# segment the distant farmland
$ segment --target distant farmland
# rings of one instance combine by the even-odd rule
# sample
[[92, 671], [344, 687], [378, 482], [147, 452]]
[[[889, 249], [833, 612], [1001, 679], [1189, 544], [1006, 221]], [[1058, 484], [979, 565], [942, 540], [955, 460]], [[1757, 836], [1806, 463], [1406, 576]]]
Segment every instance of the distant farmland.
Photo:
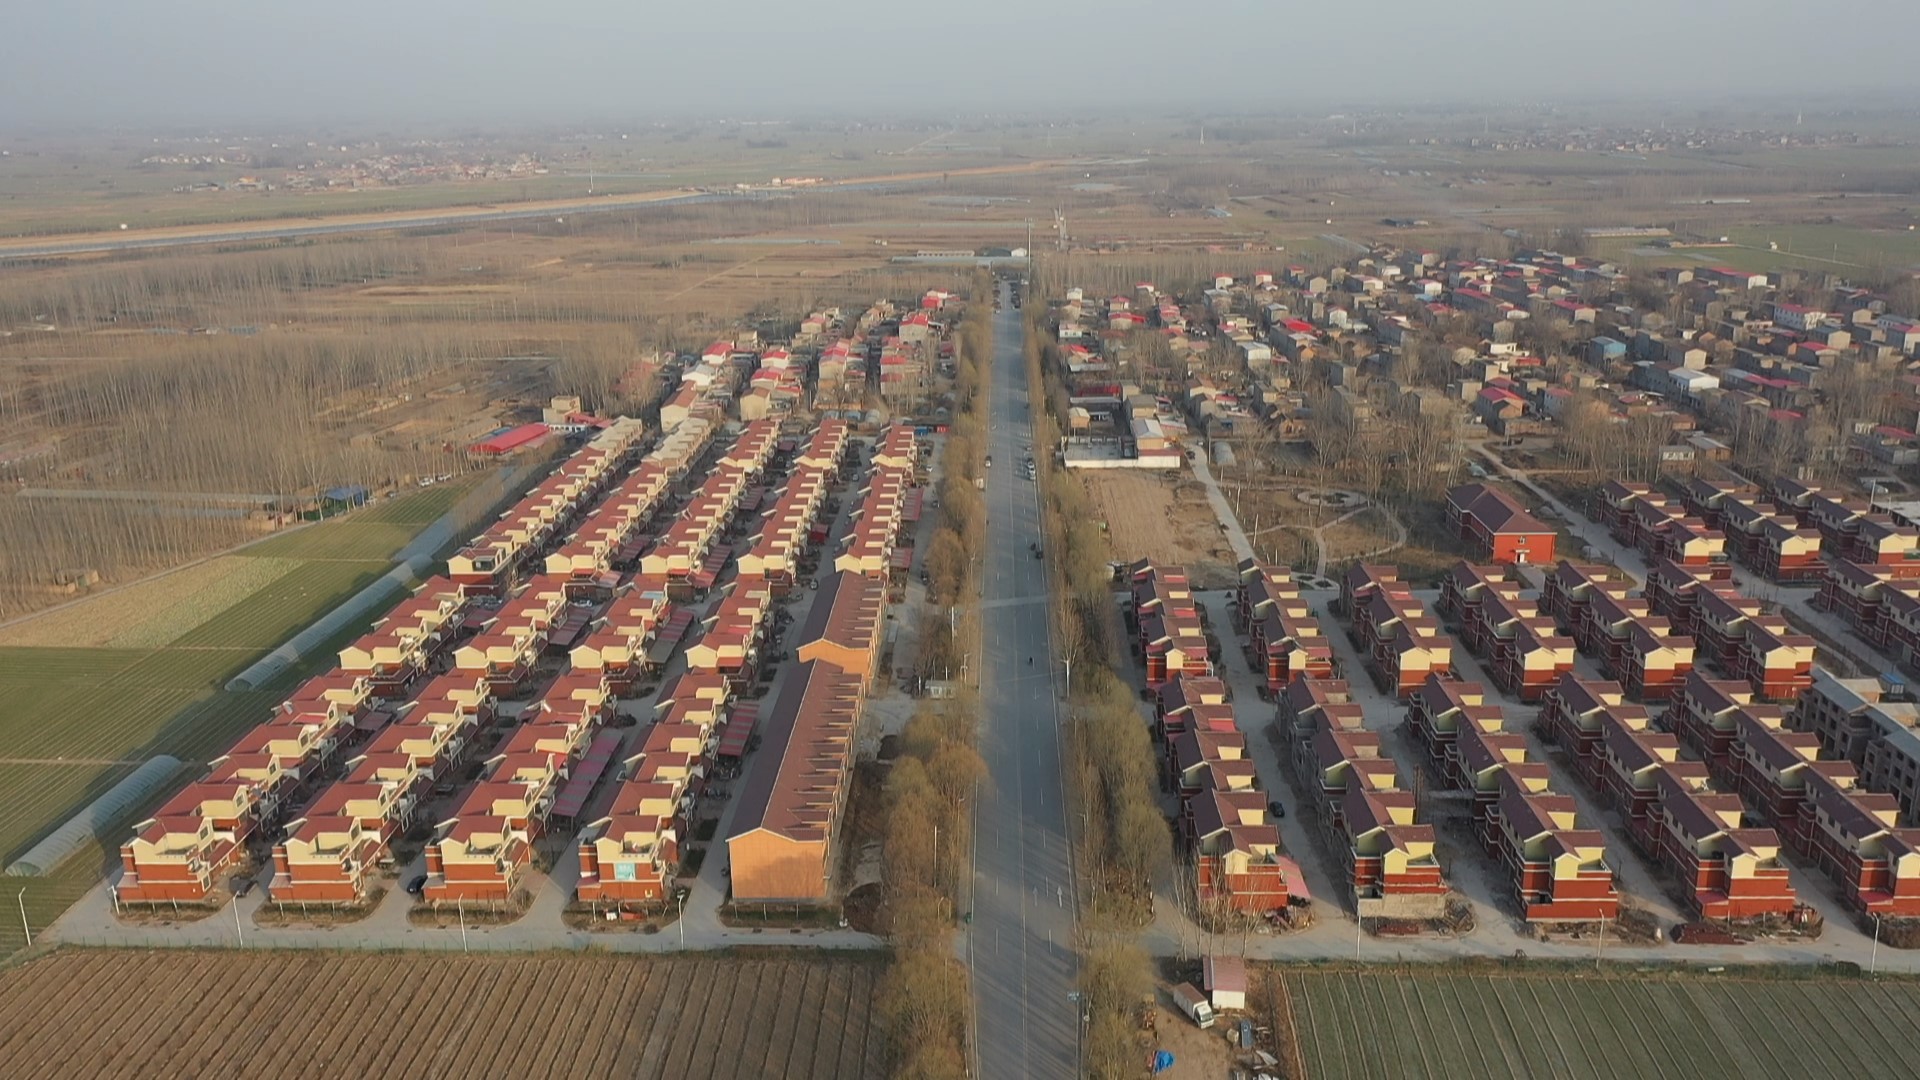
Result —
[[1292, 971], [1283, 972], [1307, 1075], [1317, 1080], [1428, 1077], [1676, 1078], [1694, 1080], [1824, 1076], [1906, 1078], [1920, 1075], [1920, 1046], [1911, 1037], [1920, 1019], [1920, 982], [1854, 979], [1760, 980], [1689, 975], [1593, 976], [1379, 971]]
[[[66, 950], [0, 975], [0, 1059], [9, 1078], [84, 1076], [619, 1076], [671, 1078], [810, 1078], [856, 1080], [885, 1076], [885, 1040], [874, 1006], [883, 964], [863, 957], [638, 959], [588, 955], [486, 956]], [[75, 1039], [71, 1020], [85, 1016], [86, 1036]]]

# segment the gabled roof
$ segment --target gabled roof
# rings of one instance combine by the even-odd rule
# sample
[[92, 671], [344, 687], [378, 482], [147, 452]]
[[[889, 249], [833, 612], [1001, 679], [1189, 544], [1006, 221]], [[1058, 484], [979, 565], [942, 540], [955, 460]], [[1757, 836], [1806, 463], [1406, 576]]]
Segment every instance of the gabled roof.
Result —
[[1491, 485], [1475, 483], [1454, 488], [1448, 494], [1448, 500], [1464, 516], [1469, 516], [1490, 533], [1498, 535], [1523, 535], [1553, 534], [1553, 530], [1537, 519], [1509, 494]]

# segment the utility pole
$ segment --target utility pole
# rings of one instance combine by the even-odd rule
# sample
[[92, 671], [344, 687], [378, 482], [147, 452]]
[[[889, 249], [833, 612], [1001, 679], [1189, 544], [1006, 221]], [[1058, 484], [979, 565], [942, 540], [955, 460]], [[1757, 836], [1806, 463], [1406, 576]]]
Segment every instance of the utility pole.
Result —
[[[30, 947], [32, 943], [31, 929], [24, 904], [24, 894], [27, 888], [23, 887], [17, 895], [17, 901], [21, 915], [25, 944]], [[117, 903], [117, 891], [115, 898]]]
[[244, 947], [244, 934], [241, 919], [239, 898], [235, 897], [231, 903], [234, 915], [237, 942], [240, 947]]
[[1599, 936], [1596, 954], [1596, 971], [1600, 970], [1604, 949], [1607, 920], [1603, 915], [1600, 921]]
[[463, 953], [470, 952], [466, 928], [464, 921], [464, 897], [457, 899], [457, 905], [463, 949]]
[[683, 952], [686, 947], [684, 912], [684, 903], [687, 893], [683, 890], [677, 890], [676, 895], [678, 913], [677, 920], [679, 929], [680, 943]]

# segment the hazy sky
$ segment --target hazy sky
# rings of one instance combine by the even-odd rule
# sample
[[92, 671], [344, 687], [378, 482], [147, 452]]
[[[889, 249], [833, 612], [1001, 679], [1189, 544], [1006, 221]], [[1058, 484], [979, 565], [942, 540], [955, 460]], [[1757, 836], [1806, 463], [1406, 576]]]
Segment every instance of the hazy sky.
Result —
[[1915, 0], [1854, 0], [1840, 18], [1803, 0], [1612, 0], [1605, 4], [1520, 5], [1498, 0], [1156, 0], [966, 0], [950, 4], [870, 0], [318, 0], [223, 0], [14, 0], [0, 19], [9, 47], [0, 68], [0, 128], [115, 127], [238, 121], [565, 122], [724, 114], [782, 117], [829, 110], [949, 112], [981, 109], [1161, 105], [1264, 112], [1297, 104], [1447, 100], [1515, 104], [1537, 100], [1815, 94], [1851, 89], [1920, 90], [1920, 66], [1910, 62]]

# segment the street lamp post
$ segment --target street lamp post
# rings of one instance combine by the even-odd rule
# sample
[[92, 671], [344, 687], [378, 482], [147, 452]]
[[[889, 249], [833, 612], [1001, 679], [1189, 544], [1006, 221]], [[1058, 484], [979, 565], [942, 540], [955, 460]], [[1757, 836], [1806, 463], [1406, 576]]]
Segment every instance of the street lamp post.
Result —
[[677, 922], [679, 931], [680, 945], [683, 952], [686, 947], [684, 912], [684, 904], [687, 893], [684, 889], [676, 890]]
[[1877, 912], [1873, 913], [1874, 929], [1870, 959], [1869, 975], [1877, 975], [1877, 955], [1881, 924], [1881, 915]]
[[23, 887], [17, 895], [17, 902], [21, 915], [25, 944], [30, 947], [32, 943], [31, 930], [26, 910], [24, 906], [24, 894], [27, 888]]
[[1087, 1015], [1084, 1000], [1084, 995], [1078, 990], [1067, 992], [1068, 999], [1074, 1004], [1076, 1012], [1076, 1061], [1084, 1055], [1084, 1038]]

